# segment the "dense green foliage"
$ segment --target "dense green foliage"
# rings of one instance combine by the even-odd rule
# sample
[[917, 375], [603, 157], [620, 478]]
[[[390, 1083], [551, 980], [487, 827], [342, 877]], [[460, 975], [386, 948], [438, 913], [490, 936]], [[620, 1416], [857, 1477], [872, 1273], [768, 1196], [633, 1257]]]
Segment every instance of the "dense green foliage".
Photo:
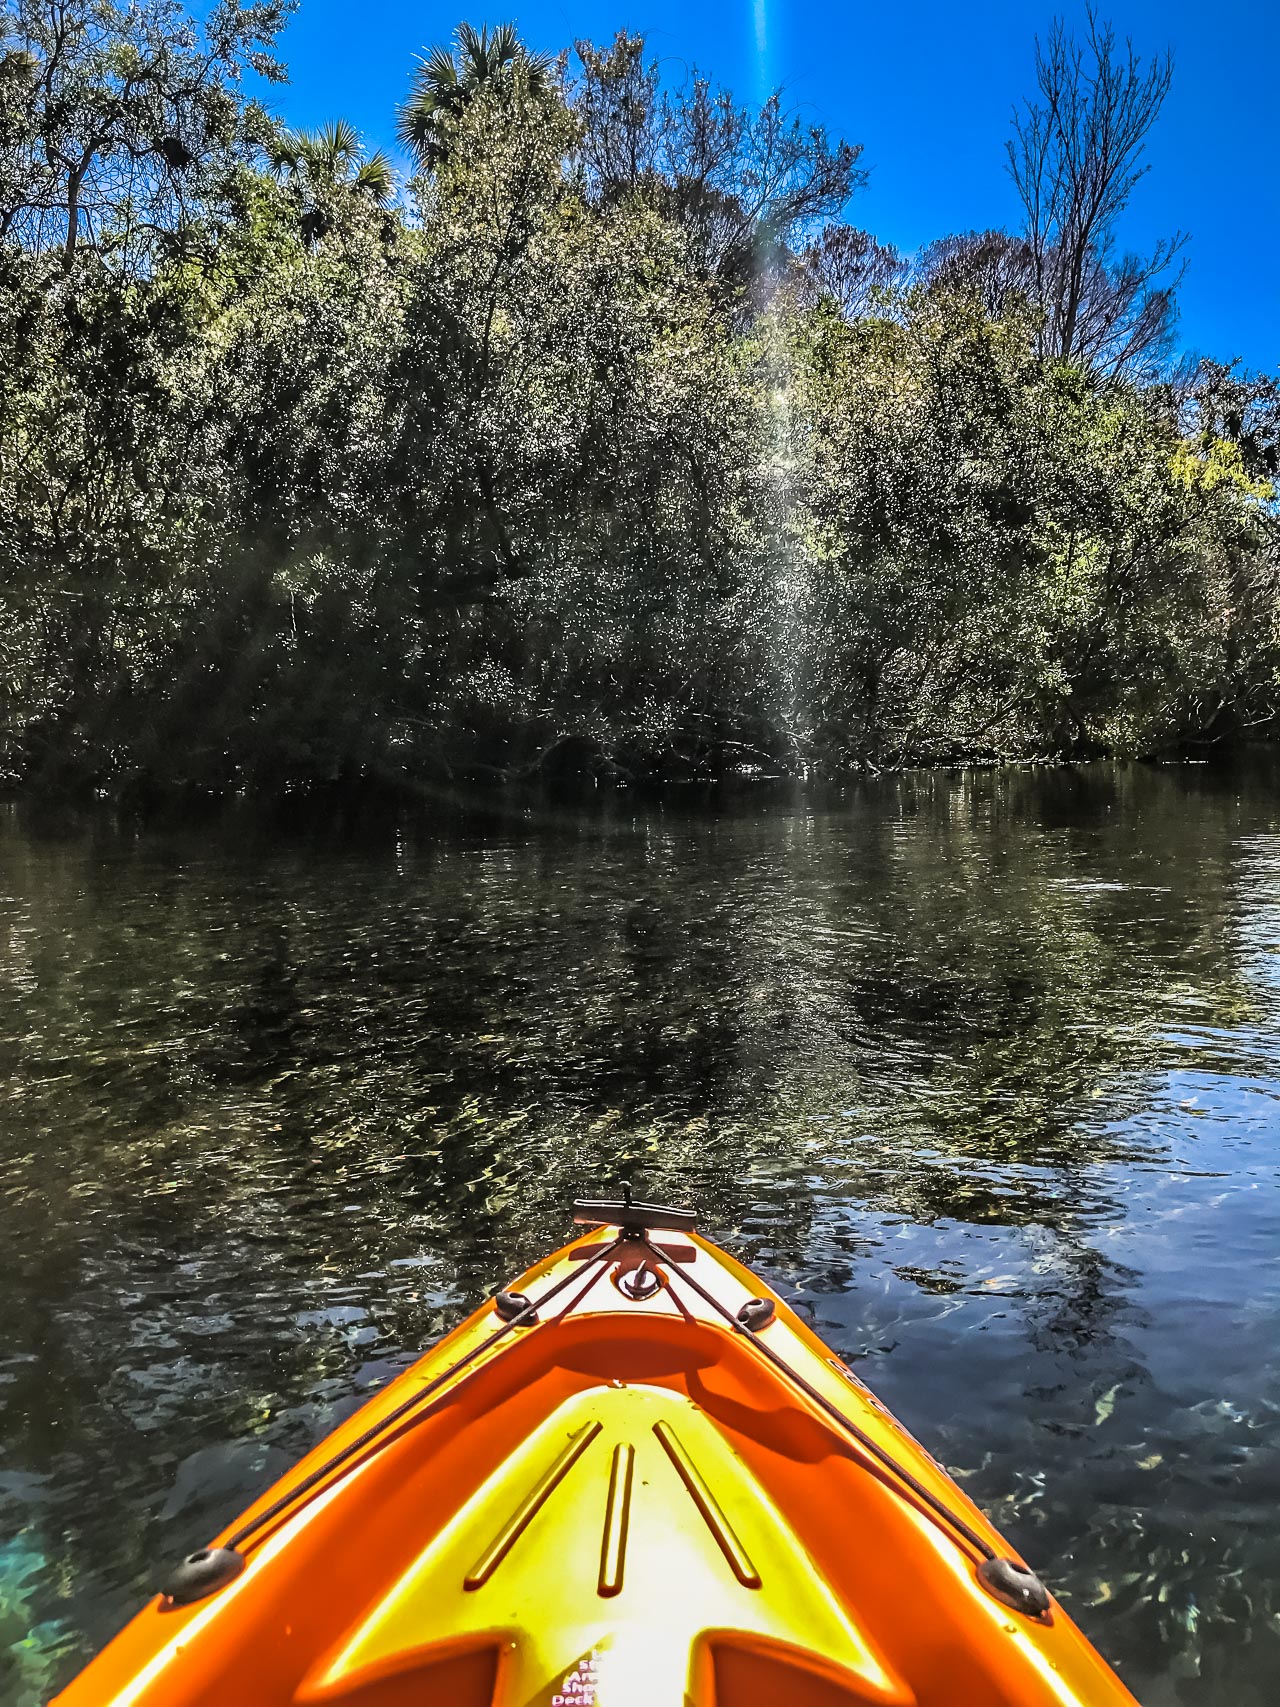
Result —
[[788, 117], [776, 97], [753, 114], [700, 78], [666, 91], [632, 37], [549, 66], [506, 31], [460, 31], [458, 50], [424, 60], [400, 126], [420, 173], [402, 188], [345, 124], [286, 134], [238, 90], [245, 67], [267, 76], [284, 6], [221, 0], [198, 29], [168, 0], [118, 10], [104, 0], [12, 0], [0, 30], [0, 777], [103, 789], [287, 787], [323, 781], [514, 776], [545, 768], [662, 776], [990, 756], [1147, 752], [1264, 729], [1280, 706], [1275, 386], [1210, 363], [1175, 379], [1152, 368], [1168, 305], [1108, 268], [1105, 231], [1091, 252], [1091, 311], [1150, 326], [1137, 359], [1054, 353], [1027, 241], [992, 233], [939, 243], [912, 267], [840, 218], [859, 182], [858, 151]]

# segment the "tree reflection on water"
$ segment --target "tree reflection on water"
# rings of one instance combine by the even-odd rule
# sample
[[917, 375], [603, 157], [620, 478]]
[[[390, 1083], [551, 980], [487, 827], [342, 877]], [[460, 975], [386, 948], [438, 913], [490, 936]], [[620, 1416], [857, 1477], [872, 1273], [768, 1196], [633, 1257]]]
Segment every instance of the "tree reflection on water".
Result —
[[3, 820], [0, 1045], [5, 1065], [0, 1231], [10, 1262], [0, 1313], [0, 1435], [4, 1448], [0, 1623], [13, 1648], [0, 1690], [35, 1702], [147, 1594], [160, 1562], [187, 1551], [483, 1292], [563, 1235], [573, 1195], [618, 1181], [700, 1205], [707, 1228], [779, 1284], [1041, 1567], [1146, 1702], [1262, 1702], [1276, 1669], [1280, 1392], [1268, 1365], [1280, 1316], [1276, 1270], [1277, 808], [1266, 778], [1098, 767], [1083, 771], [906, 775], [830, 795], [599, 802], [589, 811], [536, 802], [376, 824], [359, 838], [231, 820], [199, 833]]

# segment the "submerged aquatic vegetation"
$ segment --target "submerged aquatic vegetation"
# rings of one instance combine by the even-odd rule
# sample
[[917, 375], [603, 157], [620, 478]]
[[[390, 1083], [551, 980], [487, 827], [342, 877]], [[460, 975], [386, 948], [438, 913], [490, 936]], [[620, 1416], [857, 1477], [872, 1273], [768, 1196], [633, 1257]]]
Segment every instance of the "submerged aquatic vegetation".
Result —
[[51, 1561], [27, 1534], [22, 1532], [0, 1543], [0, 1698], [13, 1707], [43, 1707], [77, 1659], [83, 1657], [84, 1647], [69, 1624], [60, 1618], [39, 1618], [34, 1611], [38, 1598], [47, 1601]]

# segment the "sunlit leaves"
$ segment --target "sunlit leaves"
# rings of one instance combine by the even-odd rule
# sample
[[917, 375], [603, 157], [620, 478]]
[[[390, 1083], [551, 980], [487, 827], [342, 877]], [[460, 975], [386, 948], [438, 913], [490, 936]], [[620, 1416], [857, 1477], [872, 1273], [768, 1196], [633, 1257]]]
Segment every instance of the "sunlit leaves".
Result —
[[[69, 225], [12, 220], [0, 257], [0, 545], [5, 555], [0, 775], [97, 788], [288, 789], [327, 781], [510, 778], [556, 768], [635, 778], [1159, 749], [1263, 727], [1276, 710], [1278, 672], [1275, 387], [1208, 362], [1174, 386], [1100, 385], [1088, 365], [1046, 360], [1024, 243], [990, 232], [942, 242], [909, 268], [867, 233], [831, 221], [858, 180], [857, 154], [769, 102], [752, 112], [702, 78], [667, 92], [636, 37], [580, 51], [577, 81], [528, 55], [510, 31], [460, 32], [456, 52], [431, 55], [430, 147], [399, 201], [391, 167], [341, 118], [311, 132], [284, 132], [236, 94], [232, 72], [270, 32], [270, 9], [211, 12], [204, 32], [158, 2], [141, 13], [94, 12], [103, 35], [81, 57], [80, 120], [130, 67], [222, 53], [209, 102], [148, 133], [146, 248], [66, 244]], [[0, 155], [33, 195], [32, 138], [52, 121], [29, 95], [42, 37], [0, 59]], [[141, 232], [142, 203], [123, 179], [100, 177], [111, 233]]]

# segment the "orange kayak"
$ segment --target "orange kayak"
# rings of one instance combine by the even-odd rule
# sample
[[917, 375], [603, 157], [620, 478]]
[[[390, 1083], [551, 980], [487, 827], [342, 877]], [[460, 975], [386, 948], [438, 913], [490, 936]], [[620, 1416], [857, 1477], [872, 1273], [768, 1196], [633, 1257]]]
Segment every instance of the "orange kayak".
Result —
[[209, 1546], [177, 1566], [159, 1594], [59, 1697], [59, 1707], [285, 1707], [624, 1707], [1134, 1707], [1132, 1696], [1058, 1604], [961, 1490], [819, 1338], [751, 1272], [695, 1232], [691, 1212], [635, 1203], [582, 1202], [574, 1213], [590, 1230], [486, 1304], [328, 1438]]

